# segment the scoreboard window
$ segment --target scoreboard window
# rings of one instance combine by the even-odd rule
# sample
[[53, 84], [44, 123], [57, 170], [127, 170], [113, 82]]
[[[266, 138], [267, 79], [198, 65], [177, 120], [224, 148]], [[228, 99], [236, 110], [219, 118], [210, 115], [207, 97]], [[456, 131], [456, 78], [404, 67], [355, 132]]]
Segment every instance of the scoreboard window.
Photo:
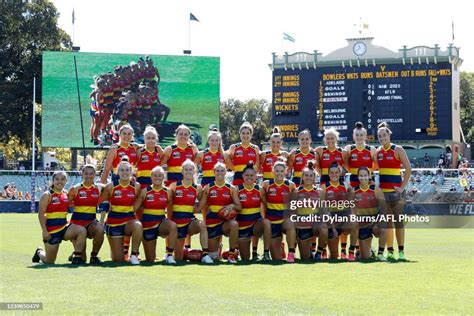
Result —
[[363, 122], [368, 131], [369, 139], [375, 139], [377, 125], [384, 120], [389, 123], [393, 131], [392, 140], [427, 140], [452, 139], [451, 113], [452, 99], [452, 76], [451, 64], [447, 62], [440, 63], [405, 65], [400, 64], [372, 65], [357, 67], [322, 67], [315, 69], [297, 69], [293, 70], [275, 69], [273, 73], [273, 90], [272, 117], [274, 125], [288, 128], [297, 126], [299, 130], [288, 132], [284, 141], [295, 142], [299, 131], [307, 128], [311, 131], [314, 140], [321, 140], [323, 129], [334, 126], [340, 133], [342, 141], [352, 141], [352, 132], [355, 122], [359, 121]]

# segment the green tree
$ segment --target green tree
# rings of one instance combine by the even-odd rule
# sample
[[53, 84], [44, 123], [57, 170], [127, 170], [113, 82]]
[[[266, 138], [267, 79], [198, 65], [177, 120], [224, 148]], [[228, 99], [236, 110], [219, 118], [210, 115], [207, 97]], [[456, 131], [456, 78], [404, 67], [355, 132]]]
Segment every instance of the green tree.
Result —
[[[58, 13], [54, 5], [48, 1], [38, 0], [31, 3], [20, 1], [0, 1], [0, 122], [2, 122], [2, 128], [0, 132], [0, 142], [7, 143], [11, 137], [16, 137], [19, 141], [19, 145], [30, 144], [32, 136], [31, 129], [32, 115], [33, 77], [36, 77], [36, 101], [41, 104], [42, 51], [49, 50], [55, 51], [62, 50], [70, 50], [72, 46], [71, 38], [61, 29], [57, 25]], [[38, 114], [36, 129], [40, 130], [40, 118]]]
[[460, 81], [460, 106], [461, 126], [465, 136], [467, 143], [473, 143], [474, 139], [474, 128], [473, 124], [474, 118], [474, 73], [461, 72]]
[[254, 130], [252, 142], [260, 146], [265, 142], [268, 141], [272, 129], [271, 124], [271, 104], [267, 100], [261, 99], [262, 100], [252, 99], [244, 102], [234, 99], [230, 99], [221, 102], [220, 109], [220, 129], [222, 133], [224, 146], [227, 147], [232, 144], [240, 141], [239, 128], [243, 122], [247, 121], [252, 124]]

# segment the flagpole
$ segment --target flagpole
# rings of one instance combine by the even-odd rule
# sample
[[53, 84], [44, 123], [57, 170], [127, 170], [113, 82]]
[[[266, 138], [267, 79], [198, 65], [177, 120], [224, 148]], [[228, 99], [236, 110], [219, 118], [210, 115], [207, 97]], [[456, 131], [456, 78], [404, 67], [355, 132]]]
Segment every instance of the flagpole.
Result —
[[33, 80], [33, 104], [32, 123], [32, 169], [30, 170], [35, 171], [35, 153], [36, 149], [35, 142], [35, 128], [36, 116], [35, 109], [36, 89], [36, 77], [34, 77]]
[[190, 45], [190, 30], [191, 20], [192, 19], [188, 18], [188, 50], [191, 50]]

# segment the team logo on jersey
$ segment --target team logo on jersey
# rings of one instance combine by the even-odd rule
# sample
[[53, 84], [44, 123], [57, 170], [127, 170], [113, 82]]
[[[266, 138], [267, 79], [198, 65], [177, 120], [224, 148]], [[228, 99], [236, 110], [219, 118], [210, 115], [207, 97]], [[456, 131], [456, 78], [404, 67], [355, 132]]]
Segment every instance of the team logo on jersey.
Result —
[[80, 191], [79, 194], [79, 199], [82, 199], [87, 198], [87, 193], [83, 191]]
[[211, 198], [216, 198], [217, 196], [217, 191], [215, 190], [211, 190], [209, 195], [210, 195]]
[[278, 195], [277, 194], [277, 192], [276, 188], [270, 188], [269, 191], [269, 195], [274, 196]]
[[118, 190], [114, 192], [114, 197], [117, 198], [122, 198], [122, 192], [119, 190]]
[[330, 158], [330, 154], [326, 153], [324, 153], [323, 156], [323, 160], [329, 160]]
[[99, 197], [99, 196], [98, 192], [95, 191], [91, 193], [91, 197], [94, 198], [94, 199]]
[[223, 198], [230, 198], [230, 193], [226, 191], [222, 193]]
[[176, 190], [176, 194], [175, 192], [176, 197], [183, 197], [183, 191], [181, 190]]
[[191, 192], [193, 191], [189, 192], [188, 191], [187, 197], [191, 198], [195, 198], [195, 192]]
[[260, 195], [259, 194], [255, 194], [252, 196], [252, 200], [256, 201], [260, 201]]
[[204, 158], [204, 160], [207, 164], [208, 163], [212, 162], [212, 157], [210, 155], [206, 155]]
[[239, 197], [240, 201], [247, 201], [247, 195], [245, 194], [240, 194]]
[[372, 159], [371, 158], [369, 155], [364, 155], [363, 157], [362, 155], [362, 159], [367, 161]]
[[58, 204], [60, 203], [60, 199], [58, 198], [59, 197], [53, 196], [51, 200], [51, 203], [54, 204]]
[[191, 153], [187, 153], [186, 156], [187, 159], [193, 160], [193, 154]]
[[150, 202], [154, 201], [154, 195], [153, 194], [149, 194], [148, 196], [147, 194], [146, 200]]
[[154, 158], [155, 163], [156, 162], [160, 162], [161, 158], [160, 160], [160, 156], [156, 155]]
[[127, 195], [129, 198], [135, 198], [135, 196], [134, 192], [128, 192]]
[[147, 155], [143, 155], [141, 158], [142, 162], [148, 162], [149, 160], [149, 156]]
[[237, 157], [243, 157], [243, 150], [236, 150], [235, 155]]
[[249, 151], [248, 154], [249, 157], [255, 157], [256, 155], [257, 154], [253, 151]]

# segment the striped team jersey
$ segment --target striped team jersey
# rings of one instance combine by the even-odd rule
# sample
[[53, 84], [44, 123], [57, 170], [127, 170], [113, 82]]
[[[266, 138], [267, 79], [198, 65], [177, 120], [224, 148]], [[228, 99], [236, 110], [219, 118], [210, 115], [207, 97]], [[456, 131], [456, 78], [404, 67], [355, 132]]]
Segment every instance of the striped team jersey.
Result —
[[303, 169], [306, 167], [308, 161], [310, 160], [314, 160], [316, 159], [316, 155], [314, 150], [310, 148], [309, 152], [305, 153], [300, 149], [297, 149], [293, 151], [294, 155], [293, 170], [293, 177], [292, 181], [297, 185], [301, 185], [301, 178]]
[[127, 147], [123, 147], [119, 145], [119, 147], [117, 150], [116, 155], [112, 163], [113, 169], [113, 173], [117, 175], [117, 170], [119, 163], [120, 163], [123, 156], [127, 156], [129, 158], [129, 162], [133, 167], [136, 163], [138, 158], [137, 152], [134, 146], [130, 145]]
[[179, 227], [185, 226], [191, 222], [195, 217], [193, 211], [198, 194], [197, 184], [193, 184], [188, 186], [184, 186], [180, 180], [176, 185], [176, 188], [173, 194], [173, 207], [172, 211], [171, 218], [177, 225]]
[[153, 168], [160, 165], [161, 159], [161, 154], [156, 146], [151, 152], [146, 147], [142, 147], [139, 151], [140, 151], [140, 157], [137, 163], [137, 180], [140, 184], [142, 189], [150, 185], [151, 185], [151, 172]]
[[[318, 201], [320, 200], [320, 195], [318, 189], [314, 185], [311, 190], [310, 188], [309, 190], [304, 188], [304, 186], [300, 186], [297, 190], [297, 201], [302, 201], [306, 199], [307, 200]], [[303, 208], [297, 208], [297, 214], [303, 216], [313, 214], [318, 214], [319, 212], [319, 208], [314, 209], [311, 207], [305, 207], [307, 208], [301, 207]]]
[[274, 175], [272, 170], [274, 165], [282, 155], [280, 151], [278, 153], [274, 153], [270, 150], [268, 150], [264, 152], [264, 157], [263, 161], [261, 161], [263, 172], [263, 179], [265, 180], [269, 180], [274, 179]]
[[193, 147], [189, 145], [184, 148], [179, 147], [179, 146], [175, 144], [171, 146], [171, 153], [169, 159], [167, 163], [168, 168], [167, 177], [167, 184], [180, 181], [183, 179], [182, 170], [182, 164], [188, 159], [194, 162], [195, 155], [193, 152]]
[[109, 199], [110, 207], [110, 211], [107, 217], [107, 225], [112, 227], [117, 226], [125, 225], [129, 221], [135, 219], [134, 209], [133, 205], [136, 197], [135, 187], [133, 182], [129, 182], [125, 187], [121, 185], [118, 180], [112, 182], [114, 186], [112, 191], [112, 195]]
[[216, 163], [220, 162], [224, 163], [224, 155], [219, 151], [214, 152], [212, 151], [208, 148], [207, 148], [203, 151], [202, 162], [201, 160], [202, 172], [202, 176], [201, 185], [204, 186], [214, 181], [215, 179], [214, 171], [214, 167]]
[[350, 183], [351, 187], [355, 187], [359, 185], [359, 182], [357, 177], [358, 169], [361, 167], [368, 167], [370, 171], [373, 171], [373, 164], [374, 164], [371, 152], [371, 147], [367, 145], [361, 150], [357, 149], [356, 145], [351, 145], [350, 149], [349, 158], [348, 162], [350, 170]]
[[113, 87], [108, 85], [103, 89], [104, 101], [104, 106], [107, 107], [112, 105], [113, 103], [113, 98], [114, 92]]
[[233, 203], [231, 192], [231, 185], [227, 183], [219, 187], [215, 182], [211, 182], [209, 185], [208, 195], [207, 199], [208, 209], [205, 220], [207, 227], [213, 227], [218, 225], [225, 220], [220, 218], [217, 214], [222, 208], [228, 205]]
[[45, 214], [46, 218], [46, 227], [49, 234], [52, 234], [60, 231], [66, 227], [67, 223], [67, 214], [69, 206], [69, 202], [68, 197], [66, 192], [64, 191], [58, 193], [52, 189], [50, 189], [50, 197]]
[[252, 189], [249, 190], [244, 187], [244, 185], [241, 185], [237, 188], [239, 189], [238, 194], [240, 202], [242, 206], [242, 210], [238, 212], [236, 219], [239, 225], [239, 230], [245, 229], [254, 225], [257, 220], [261, 218], [260, 208], [261, 206], [261, 201], [260, 188], [258, 185], [254, 185]]
[[[347, 199], [347, 191], [344, 185], [340, 184], [336, 185], [329, 183], [329, 184], [325, 189], [326, 200], [331, 201], [342, 201]], [[346, 210], [342, 208], [340, 209], [336, 207], [329, 207], [329, 211], [332, 213], [343, 211], [345, 211]]]
[[[328, 185], [329, 181], [330, 181], [329, 176], [329, 168], [331, 164], [335, 161], [337, 162], [339, 166], [343, 166], [343, 153], [342, 148], [338, 147], [331, 151], [325, 146], [323, 149], [322, 155], [319, 159], [319, 165], [321, 169], [320, 185], [324, 184]], [[341, 175], [341, 183], [343, 183], [343, 178]]]
[[117, 79], [116, 79], [112, 82], [113, 96], [113, 101], [116, 102], [120, 99], [122, 93], [122, 89], [120, 83], [121, 82]]
[[235, 144], [235, 149], [234, 154], [232, 158], [232, 162], [234, 166], [234, 176], [232, 184], [237, 186], [243, 184], [243, 171], [246, 166], [248, 162], [253, 161], [255, 165], [257, 160], [258, 146], [251, 144], [244, 146], [240, 143]]
[[363, 190], [360, 186], [354, 187], [354, 198], [357, 215], [363, 216], [364, 215], [376, 215], [378, 212], [378, 203], [375, 192], [375, 185], [370, 185], [367, 189]]
[[143, 204], [143, 215], [141, 220], [144, 230], [155, 228], [165, 219], [165, 210], [167, 206], [168, 202], [168, 189], [164, 187], [158, 190], [154, 189], [152, 186], [148, 186]]
[[96, 220], [96, 214], [100, 193], [99, 188], [95, 185], [88, 187], [82, 184], [77, 188], [77, 193], [74, 200], [74, 207], [71, 219], [71, 223], [85, 227]]
[[383, 192], [393, 192], [395, 187], [399, 187], [402, 182], [401, 172], [400, 174], [401, 161], [396, 158], [396, 154], [395, 151], [396, 145], [392, 143], [388, 150], [380, 146], [377, 151], [377, 159], [379, 170], [380, 187]]
[[284, 219], [284, 211], [288, 209], [288, 204], [290, 200], [290, 181], [284, 179], [283, 183], [278, 184], [273, 180], [269, 180], [268, 188], [266, 193], [267, 205], [265, 216], [272, 224], [279, 224], [283, 223]]

